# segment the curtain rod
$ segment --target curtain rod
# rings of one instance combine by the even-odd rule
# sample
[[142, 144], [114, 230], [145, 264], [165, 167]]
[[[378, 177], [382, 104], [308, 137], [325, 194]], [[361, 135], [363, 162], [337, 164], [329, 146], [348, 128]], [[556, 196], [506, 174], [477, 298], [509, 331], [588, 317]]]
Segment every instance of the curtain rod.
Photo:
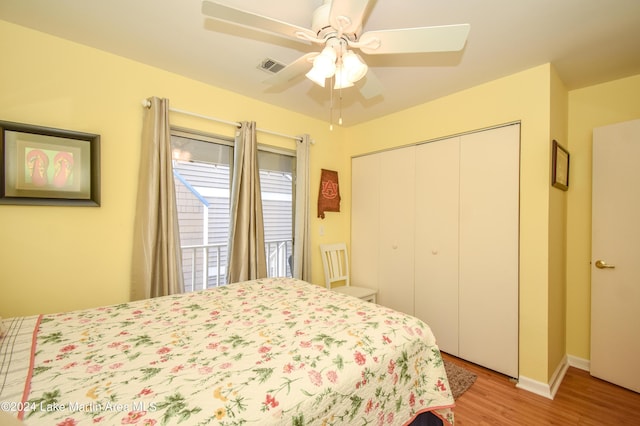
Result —
[[[242, 125], [239, 122], [229, 121], [184, 110], [172, 108], [168, 108], [172, 112], [204, 119], [217, 122], [234, 126], [239, 128]], [[256, 131], [263, 133], [282, 137], [296, 140], [297, 142], [302, 141], [302, 137], [293, 136], [285, 134], [267, 130], [259, 128], [256, 128]], [[144, 108], [150, 108], [151, 103], [147, 98], [141, 101]]]

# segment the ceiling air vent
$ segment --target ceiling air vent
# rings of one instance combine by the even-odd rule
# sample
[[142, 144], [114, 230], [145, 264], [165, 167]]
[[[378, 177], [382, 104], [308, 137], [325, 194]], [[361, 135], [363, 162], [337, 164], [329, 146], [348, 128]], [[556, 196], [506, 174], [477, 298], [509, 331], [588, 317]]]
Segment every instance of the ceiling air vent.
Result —
[[272, 73], [276, 73], [283, 69], [286, 66], [272, 59], [268, 58], [266, 58], [260, 63], [259, 68], [265, 71]]

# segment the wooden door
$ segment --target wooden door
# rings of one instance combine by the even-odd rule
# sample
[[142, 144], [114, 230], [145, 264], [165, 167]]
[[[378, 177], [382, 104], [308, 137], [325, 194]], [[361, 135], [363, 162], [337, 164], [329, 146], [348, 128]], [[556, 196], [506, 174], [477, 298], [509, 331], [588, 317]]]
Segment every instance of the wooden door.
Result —
[[459, 174], [459, 136], [420, 145], [416, 149], [416, 177], [415, 198], [416, 202], [415, 251], [415, 316], [427, 323], [433, 331], [440, 350], [458, 356], [458, 246]]
[[459, 286], [459, 353], [461, 357], [512, 377], [518, 377], [518, 325], [519, 255], [519, 125], [507, 126], [462, 136], [460, 146], [460, 261]]
[[632, 121], [594, 129], [593, 138], [592, 211], [591, 329], [591, 356], [590, 369], [592, 375], [640, 393], [640, 175], [640, 119]]

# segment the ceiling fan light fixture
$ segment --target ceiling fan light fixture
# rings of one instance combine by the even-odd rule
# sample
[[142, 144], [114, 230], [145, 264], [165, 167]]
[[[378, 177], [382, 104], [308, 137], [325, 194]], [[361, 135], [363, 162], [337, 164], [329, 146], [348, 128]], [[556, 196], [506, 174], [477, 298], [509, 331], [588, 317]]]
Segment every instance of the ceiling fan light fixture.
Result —
[[328, 46], [323, 49], [323, 51], [314, 58], [312, 69], [305, 75], [311, 80], [323, 87], [324, 87], [324, 80], [334, 75], [336, 68], [337, 55], [333, 47]]
[[352, 51], [347, 50], [342, 57], [343, 71], [346, 75], [346, 78], [353, 83], [358, 81], [365, 76], [368, 70], [368, 66], [363, 62], [359, 56]]
[[353, 82], [348, 78], [348, 74], [342, 65], [337, 67], [335, 74], [335, 80], [334, 89], [341, 89], [351, 87], [353, 86]]
[[305, 74], [307, 78], [322, 87], [325, 87], [325, 81], [327, 77], [326, 77], [325, 73], [318, 69], [314, 66], [310, 71]]

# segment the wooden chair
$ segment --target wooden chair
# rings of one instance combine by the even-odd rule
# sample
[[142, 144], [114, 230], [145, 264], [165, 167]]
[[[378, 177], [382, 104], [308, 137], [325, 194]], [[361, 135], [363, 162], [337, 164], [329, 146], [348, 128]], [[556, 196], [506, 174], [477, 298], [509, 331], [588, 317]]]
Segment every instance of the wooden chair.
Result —
[[[320, 245], [324, 271], [326, 287], [331, 290], [350, 295], [376, 304], [376, 298], [377, 290], [369, 288], [350, 285], [349, 263], [346, 245], [345, 243]], [[344, 286], [333, 287], [333, 282], [344, 282]]]

